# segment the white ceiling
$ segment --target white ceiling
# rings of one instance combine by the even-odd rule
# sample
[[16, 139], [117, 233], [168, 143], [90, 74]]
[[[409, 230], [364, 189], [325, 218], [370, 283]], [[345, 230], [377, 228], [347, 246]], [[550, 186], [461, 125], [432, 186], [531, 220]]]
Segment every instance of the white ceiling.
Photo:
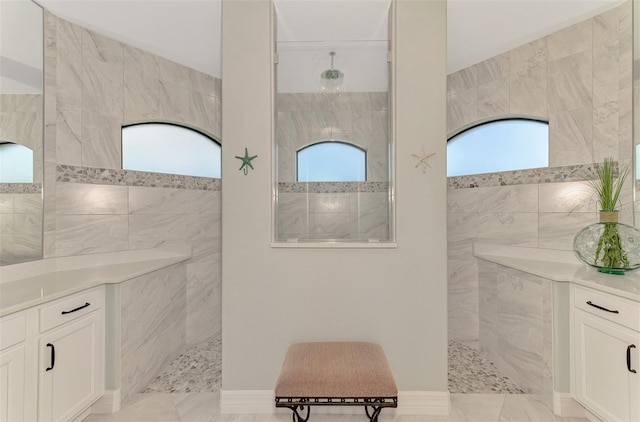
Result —
[[[215, 76], [221, 77], [220, 55], [221, 43], [220, 25], [221, 11], [221, 0], [37, 0], [46, 8], [63, 17], [104, 34]], [[448, 72], [453, 72], [553, 32], [621, 4], [625, 0], [448, 0], [447, 36], [448, 40]], [[295, 38], [317, 40], [320, 36], [319, 28], [326, 30], [336, 39], [378, 39], [384, 37], [387, 0], [276, 0], [280, 22], [279, 39], [291, 40]], [[345, 25], [343, 17], [355, 14], [359, 16], [356, 24]], [[302, 25], [301, 15], [310, 16], [310, 21]]]

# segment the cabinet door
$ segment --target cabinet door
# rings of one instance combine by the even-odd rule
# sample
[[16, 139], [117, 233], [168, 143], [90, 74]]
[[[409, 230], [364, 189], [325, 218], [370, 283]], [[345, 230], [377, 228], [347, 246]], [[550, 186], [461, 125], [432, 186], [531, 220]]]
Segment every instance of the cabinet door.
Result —
[[24, 421], [24, 415], [25, 359], [25, 343], [0, 352], [0, 422], [19, 421]]
[[104, 321], [101, 309], [73, 322], [64, 325], [42, 336], [40, 340], [39, 405], [39, 420], [52, 421], [68, 421], [98, 398], [104, 392]]
[[[574, 351], [575, 367], [574, 392], [576, 399], [606, 421], [640, 421], [640, 372], [638, 354], [640, 343], [640, 334], [580, 311], [574, 310]], [[627, 354], [629, 350], [630, 365], [637, 373], [630, 372], [627, 365]], [[635, 344], [635, 348], [629, 347]]]

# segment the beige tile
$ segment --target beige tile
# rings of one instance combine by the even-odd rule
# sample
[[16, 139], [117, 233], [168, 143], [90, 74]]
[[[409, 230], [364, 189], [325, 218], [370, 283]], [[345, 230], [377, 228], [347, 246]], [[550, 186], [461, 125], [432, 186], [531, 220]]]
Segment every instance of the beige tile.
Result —
[[606, 158], [611, 157], [618, 160], [618, 149], [619, 135], [618, 131], [619, 123], [618, 103], [615, 99], [605, 103], [595, 104], [593, 110], [593, 162], [601, 162]]
[[593, 112], [592, 107], [587, 107], [570, 111], [565, 111], [552, 114], [549, 119], [549, 135], [550, 139], [549, 154], [549, 167], [568, 165], [587, 163], [593, 162], [592, 148]]
[[596, 202], [592, 189], [587, 182], [567, 182], [565, 183], [548, 183], [538, 185], [539, 193], [539, 211], [542, 213], [563, 213], [586, 212], [597, 212]]
[[128, 227], [126, 215], [58, 215], [56, 221], [56, 252], [58, 256], [78, 255], [82, 254], [128, 250]]
[[546, 117], [548, 114], [547, 97], [547, 67], [543, 65], [527, 67], [519, 72], [511, 72], [509, 78], [509, 101], [510, 113], [513, 114], [537, 117]]
[[128, 212], [128, 188], [125, 186], [115, 186], [71, 183], [58, 183], [56, 187], [56, 213], [59, 214], [127, 214]]
[[173, 401], [182, 421], [201, 422], [212, 422], [214, 417], [219, 413], [219, 393], [175, 393], [171, 395]]
[[593, 41], [592, 20], [588, 19], [552, 34], [547, 37], [548, 55], [548, 60], [551, 61], [567, 57], [580, 52], [591, 51]]
[[129, 212], [132, 214], [169, 214], [180, 215], [185, 214], [187, 205], [187, 189], [147, 187], [137, 187], [133, 186], [129, 188]]
[[179, 85], [161, 80], [160, 82], [159, 95], [159, 117], [165, 119], [182, 122], [188, 121], [189, 107], [190, 98], [188, 89], [184, 88]]
[[182, 421], [170, 394], [166, 393], [147, 393], [137, 395], [119, 412], [112, 415], [91, 415], [83, 421], [86, 422], [150, 422], [161, 421], [178, 422]]
[[509, 114], [509, 81], [508, 76], [504, 78], [495, 80], [478, 86], [477, 97], [477, 119], [483, 119], [493, 117], [502, 117]]
[[159, 105], [159, 68], [156, 56], [138, 49], [129, 46], [125, 46], [124, 51], [124, 120], [127, 122], [132, 122], [151, 119], [158, 115]]
[[475, 88], [477, 85], [477, 67], [471, 66], [453, 73], [447, 76], [447, 90], [449, 94], [453, 94]]
[[592, 102], [593, 66], [593, 55], [591, 50], [578, 53], [562, 58], [549, 62], [548, 66], [549, 72], [548, 76], [549, 108], [550, 113], [561, 111], [574, 110], [579, 108], [591, 106]]
[[487, 187], [478, 188], [478, 212], [538, 212], [538, 190], [537, 185], [517, 185], [513, 186]]
[[486, 84], [486, 83], [502, 79], [508, 77], [510, 69], [510, 54], [507, 52], [491, 58], [477, 64], [475, 66], [477, 70], [477, 81], [478, 85]]
[[478, 241], [508, 245], [536, 247], [538, 244], [538, 213], [515, 213], [496, 212], [494, 213], [480, 213], [478, 217]]
[[447, 132], [451, 133], [477, 120], [477, 91], [475, 88], [448, 95], [447, 112]]
[[510, 70], [511, 73], [518, 73], [525, 72], [532, 68], [543, 66], [546, 67], [547, 57], [547, 40], [543, 38], [529, 43], [514, 49], [509, 52]]
[[122, 160], [121, 143], [122, 118], [96, 114], [88, 112], [83, 112], [82, 117], [82, 165], [88, 167], [93, 167], [113, 169], [120, 169]]

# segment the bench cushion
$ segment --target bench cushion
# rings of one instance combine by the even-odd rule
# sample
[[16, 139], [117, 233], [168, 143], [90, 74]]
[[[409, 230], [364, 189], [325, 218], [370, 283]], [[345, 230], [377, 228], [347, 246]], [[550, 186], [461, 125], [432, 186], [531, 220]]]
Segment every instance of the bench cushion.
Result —
[[275, 397], [316, 398], [384, 398], [397, 397], [397, 387], [383, 350], [378, 344], [358, 342], [318, 342], [293, 344], [288, 351], [275, 390]]

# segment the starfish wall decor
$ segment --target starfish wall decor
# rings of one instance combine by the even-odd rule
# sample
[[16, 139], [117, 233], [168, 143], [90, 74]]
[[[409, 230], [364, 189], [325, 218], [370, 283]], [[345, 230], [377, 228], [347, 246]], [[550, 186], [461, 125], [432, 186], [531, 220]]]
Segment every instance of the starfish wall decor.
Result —
[[427, 160], [429, 158], [437, 154], [435, 153], [426, 153], [425, 150], [424, 146], [422, 146], [420, 152], [417, 154], [411, 154], [411, 156], [416, 158], [418, 161], [416, 165], [415, 164], [415, 168], [417, 168], [421, 166], [423, 174], [424, 173], [426, 173], [427, 169], [431, 167]]
[[235, 158], [242, 160], [242, 164], [239, 170], [243, 170], [245, 175], [249, 174], [248, 173], [249, 168], [254, 169], [253, 164], [252, 166], [251, 161], [257, 157], [257, 155], [253, 156], [249, 156], [247, 148], [245, 148], [245, 151], [244, 156], [235, 156]]

